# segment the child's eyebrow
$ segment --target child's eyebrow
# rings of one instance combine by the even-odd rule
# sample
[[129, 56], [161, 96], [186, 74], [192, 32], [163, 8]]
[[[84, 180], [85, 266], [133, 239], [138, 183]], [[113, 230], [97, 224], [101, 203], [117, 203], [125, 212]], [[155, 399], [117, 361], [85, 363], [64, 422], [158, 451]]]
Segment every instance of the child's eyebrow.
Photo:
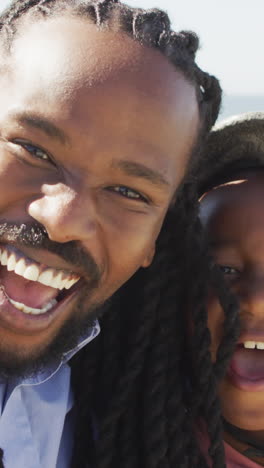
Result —
[[224, 249], [230, 248], [235, 249], [237, 245], [237, 240], [228, 238], [229, 239], [224, 239], [220, 238], [222, 239], [214, 239], [210, 241], [209, 240], [209, 244], [210, 248], [216, 249], [226, 248]]

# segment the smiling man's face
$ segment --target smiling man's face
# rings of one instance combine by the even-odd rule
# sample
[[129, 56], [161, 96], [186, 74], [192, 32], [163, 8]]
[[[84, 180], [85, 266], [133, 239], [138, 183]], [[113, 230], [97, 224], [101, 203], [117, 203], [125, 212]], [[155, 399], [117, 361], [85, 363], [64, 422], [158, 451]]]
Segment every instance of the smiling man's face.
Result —
[[9, 363], [33, 361], [58, 340], [67, 349], [70, 341], [60, 339], [65, 330], [76, 329], [78, 335], [97, 306], [102, 305], [138, 268], [150, 265], [155, 251], [155, 242], [170, 202], [184, 174], [190, 153], [196, 138], [199, 118], [194, 88], [159, 52], [142, 46], [124, 34], [98, 30], [86, 20], [67, 16], [31, 23], [27, 20], [13, 46], [11, 55], [5, 57], [6, 65], [0, 81], [0, 225], [0, 244], [2, 251], [2, 265], [0, 269], [0, 356], [8, 356]]

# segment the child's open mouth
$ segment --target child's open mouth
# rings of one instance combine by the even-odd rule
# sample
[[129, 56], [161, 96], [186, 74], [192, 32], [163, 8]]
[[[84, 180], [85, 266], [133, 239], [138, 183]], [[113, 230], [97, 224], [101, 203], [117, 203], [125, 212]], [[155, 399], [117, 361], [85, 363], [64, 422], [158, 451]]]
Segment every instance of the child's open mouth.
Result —
[[229, 366], [228, 374], [234, 384], [243, 390], [254, 391], [263, 391], [264, 387], [264, 341], [245, 341], [245, 342], [238, 344]]
[[10, 245], [0, 245], [0, 305], [6, 313], [7, 320], [11, 323], [12, 321], [17, 319], [17, 324], [23, 321], [23, 315], [27, 320], [27, 324], [30, 319], [41, 321], [41, 317], [45, 321], [45, 316], [51, 315], [52, 311], [75, 290], [80, 279], [75, 273], [69, 271], [56, 269], [35, 261], [31, 259], [19, 250]]

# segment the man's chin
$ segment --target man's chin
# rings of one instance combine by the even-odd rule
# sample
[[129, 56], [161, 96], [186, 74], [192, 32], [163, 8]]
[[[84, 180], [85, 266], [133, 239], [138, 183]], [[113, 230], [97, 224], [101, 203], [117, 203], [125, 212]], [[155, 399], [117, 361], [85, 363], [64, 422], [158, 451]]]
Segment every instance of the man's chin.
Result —
[[20, 345], [9, 342], [0, 341], [0, 379], [15, 378], [15, 377], [24, 378], [32, 377], [45, 369], [50, 368], [59, 364], [64, 354], [76, 347], [79, 342], [89, 336], [94, 326], [95, 319], [102, 314], [102, 308], [94, 307], [85, 317], [79, 318], [83, 314], [78, 313], [79, 311], [66, 321], [60, 329], [57, 334], [47, 346], [47, 343], [30, 344], [30, 337], [27, 344]]

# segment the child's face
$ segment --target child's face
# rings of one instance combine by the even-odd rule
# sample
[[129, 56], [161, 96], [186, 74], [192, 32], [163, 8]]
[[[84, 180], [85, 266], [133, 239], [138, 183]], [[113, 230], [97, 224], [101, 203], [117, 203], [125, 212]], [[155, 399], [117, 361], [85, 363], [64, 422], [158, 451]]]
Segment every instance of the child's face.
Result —
[[[226, 376], [220, 386], [220, 396], [225, 419], [234, 425], [243, 429], [260, 431], [264, 429], [264, 173], [251, 175], [216, 188], [204, 196], [201, 201], [201, 219], [208, 232], [213, 256], [217, 264], [221, 266], [226, 279], [232, 290], [240, 300], [241, 333], [236, 350], [231, 360]], [[214, 358], [222, 333], [223, 313], [215, 296], [211, 293], [208, 303], [208, 316], [209, 326], [212, 336], [212, 354]]]

